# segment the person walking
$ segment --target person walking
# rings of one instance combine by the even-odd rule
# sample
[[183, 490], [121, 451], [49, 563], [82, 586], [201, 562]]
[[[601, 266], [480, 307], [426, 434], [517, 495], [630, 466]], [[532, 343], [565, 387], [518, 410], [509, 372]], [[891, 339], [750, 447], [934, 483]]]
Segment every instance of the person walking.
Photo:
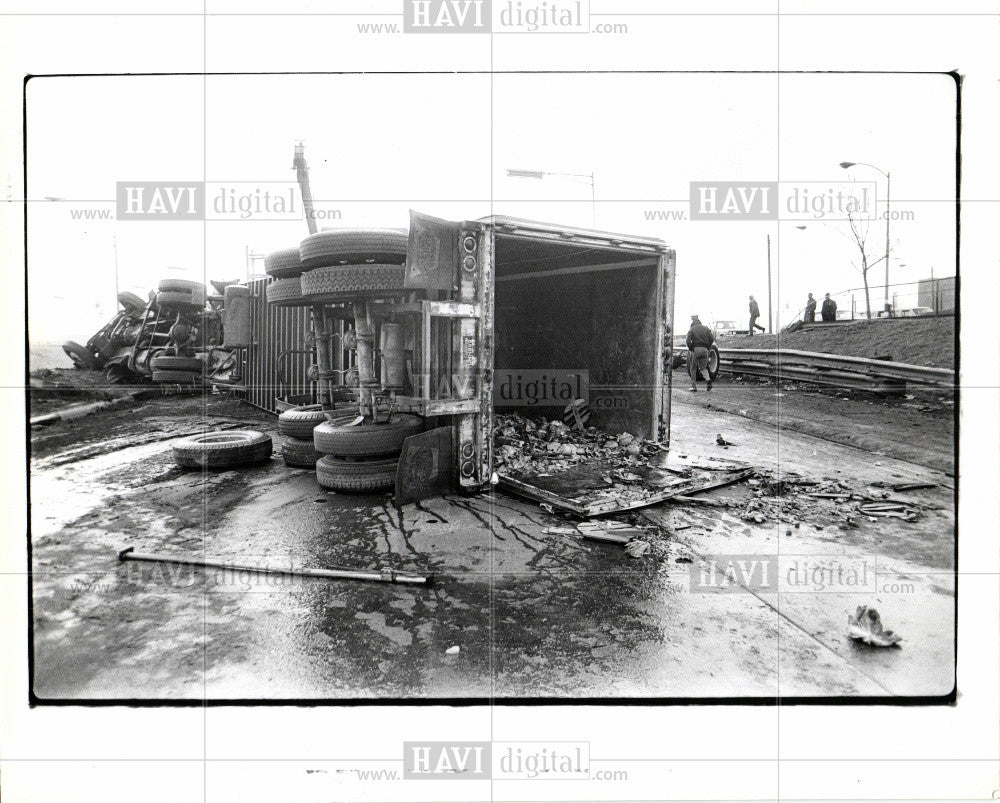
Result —
[[831, 298], [829, 293], [826, 293], [821, 309], [821, 317], [823, 322], [832, 322], [836, 321], [837, 303]]
[[759, 307], [753, 295], [749, 295], [749, 320], [748, 335], [753, 336], [755, 329], [759, 329], [762, 332], [766, 331], [764, 327], [756, 323], [756, 322], [760, 315]]
[[692, 315], [690, 327], [686, 339], [686, 345], [691, 355], [689, 367], [689, 371], [692, 381], [691, 392], [697, 392], [697, 382], [700, 374], [705, 380], [707, 392], [712, 390], [712, 381], [708, 367], [709, 363], [710, 349], [714, 342], [714, 333], [701, 322], [698, 315]]
[[808, 299], [805, 308], [803, 319], [803, 323], [811, 323], [815, 322], [815, 316], [817, 303], [812, 294], [811, 291], [808, 295]]

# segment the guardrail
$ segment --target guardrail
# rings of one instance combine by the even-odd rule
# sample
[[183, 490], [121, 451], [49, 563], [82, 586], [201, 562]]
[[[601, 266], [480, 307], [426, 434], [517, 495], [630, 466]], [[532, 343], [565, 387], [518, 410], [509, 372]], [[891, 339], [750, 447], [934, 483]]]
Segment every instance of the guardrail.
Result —
[[941, 389], [952, 389], [956, 383], [954, 370], [927, 367], [876, 359], [782, 349], [720, 349], [720, 371], [783, 378], [817, 384], [858, 389], [884, 393], [899, 392], [908, 384]]

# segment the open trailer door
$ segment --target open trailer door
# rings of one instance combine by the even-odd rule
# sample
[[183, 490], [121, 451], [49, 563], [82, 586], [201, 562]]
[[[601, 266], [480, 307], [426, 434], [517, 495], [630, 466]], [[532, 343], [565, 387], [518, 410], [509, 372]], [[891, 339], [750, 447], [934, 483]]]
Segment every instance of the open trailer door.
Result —
[[580, 517], [620, 512], [662, 502], [670, 497], [727, 484], [745, 476], [747, 466], [712, 456], [668, 453], [670, 385], [668, 363], [672, 333], [675, 252], [663, 240], [496, 216], [489, 221], [493, 229], [495, 386], [494, 390], [495, 468], [502, 488]]
[[421, 294], [420, 300], [395, 308], [393, 315], [408, 316], [413, 336], [413, 397], [397, 399], [400, 407], [419, 414], [440, 426], [407, 440], [397, 472], [396, 499], [410, 501], [459, 488], [472, 491], [489, 483], [491, 470], [493, 277], [492, 272], [492, 241], [488, 227], [482, 222], [452, 222], [411, 211], [404, 286]]

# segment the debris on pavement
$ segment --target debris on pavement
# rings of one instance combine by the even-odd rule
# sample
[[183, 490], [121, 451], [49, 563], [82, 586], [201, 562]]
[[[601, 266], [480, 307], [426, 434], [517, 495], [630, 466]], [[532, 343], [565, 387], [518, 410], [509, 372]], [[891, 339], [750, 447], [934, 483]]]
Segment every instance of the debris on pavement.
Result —
[[871, 487], [882, 488], [887, 488], [897, 492], [904, 492], [936, 488], [938, 484], [931, 482], [914, 482], [892, 483], [886, 483], [882, 481], [871, 482]]
[[577, 526], [577, 530], [583, 537], [593, 540], [615, 543], [626, 544], [644, 533], [640, 529], [631, 525], [614, 520], [602, 520], [598, 521], [582, 521]]
[[460, 646], [456, 645], [448, 648], [445, 652], [445, 654], [450, 655], [456, 655], [460, 653]]
[[910, 522], [919, 518], [921, 514], [919, 510], [904, 503], [885, 500], [887, 501], [865, 501], [858, 504], [858, 511], [869, 517], [894, 517]]
[[628, 542], [625, 546], [625, 551], [630, 557], [639, 558], [645, 555], [651, 551], [651, 546], [649, 542], [638, 539], [635, 539]]
[[863, 605], [857, 607], [855, 615], [849, 617], [848, 635], [852, 640], [861, 641], [874, 646], [883, 647], [897, 646], [903, 638], [891, 630], [883, 629], [881, 618], [876, 609]]
[[513, 473], [528, 470], [544, 473], [561, 470], [590, 458], [597, 457], [610, 461], [618, 467], [625, 468], [638, 463], [641, 456], [660, 454], [659, 445], [654, 441], [636, 438], [627, 432], [617, 435], [605, 432], [591, 425], [577, 430], [560, 420], [536, 421], [515, 413], [496, 416], [494, 429], [496, 445], [495, 456], [498, 470]]
[[496, 416], [494, 430], [494, 454], [501, 482], [507, 490], [534, 500], [550, 513], [555, 509], [586, 517], [634, 509], [659, 503], [679, 494], [683, 495], [736, 482], [747, 476], [751, 470], [748, 464], [714, 458], [689, 459], [686, 455], [669, 454], [660, 443], [627, 433], [613, 434], [591, 426], [581, 430], [573, 429], [561, 420], [533, 419], [514, 413]]

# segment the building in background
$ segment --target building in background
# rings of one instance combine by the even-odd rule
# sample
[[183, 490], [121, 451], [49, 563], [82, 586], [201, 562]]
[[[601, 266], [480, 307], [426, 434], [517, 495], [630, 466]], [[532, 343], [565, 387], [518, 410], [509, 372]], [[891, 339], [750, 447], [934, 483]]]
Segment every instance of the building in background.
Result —
[[955, 277], [944, 277], [919, 280], [918, 293], [918, 305], [932, 309], [936, 313], [946, 314], [955, 312], [956, 301], [955, 284]]

